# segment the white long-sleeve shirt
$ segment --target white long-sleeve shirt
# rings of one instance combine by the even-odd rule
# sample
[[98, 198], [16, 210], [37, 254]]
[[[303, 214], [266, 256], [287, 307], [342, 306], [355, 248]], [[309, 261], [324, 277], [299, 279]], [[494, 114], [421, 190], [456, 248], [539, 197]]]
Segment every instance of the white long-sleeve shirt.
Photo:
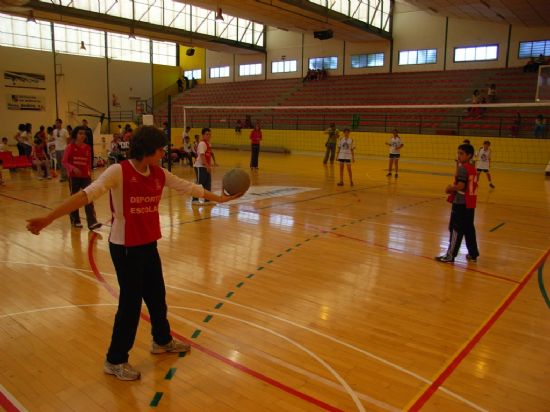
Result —
[[[110, 241], [115, 244], [125, 245], [125, 220], [123, 210], [123, 181], [122, 168], [120, 164], [114, 164], [109, 167], [91, 184], [83, 190], [86, 194], [90, 203], [110, 190], [111, 195], [113, 212], [112, 213], [113, 219], [110, 236]], [[190, 195], [194, 197], [200, 198], [204, 197], [204, 191], [203, 187], [178, 177], [165, 169], [162, 169], [166, 177], [165, 186], [175, 190], [182, 195]], [[147, 177], [150, 173], [149, 169], [145, 173], [137, 172]]]

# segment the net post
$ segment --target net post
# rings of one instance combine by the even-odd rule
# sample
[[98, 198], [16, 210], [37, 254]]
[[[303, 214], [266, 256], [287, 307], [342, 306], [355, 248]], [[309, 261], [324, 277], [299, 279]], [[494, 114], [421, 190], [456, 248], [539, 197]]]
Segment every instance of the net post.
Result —
[[172, 114], [171, 116], [172, 108], [172, 96], [168, 94], [167, 118], [166, 124], [167, 123], [166, 129], [167, 127], [168, 152], [167, 150], [168, 156], [168, 170], [171, 171], [172, 162], [171, 151], [171, 124]]

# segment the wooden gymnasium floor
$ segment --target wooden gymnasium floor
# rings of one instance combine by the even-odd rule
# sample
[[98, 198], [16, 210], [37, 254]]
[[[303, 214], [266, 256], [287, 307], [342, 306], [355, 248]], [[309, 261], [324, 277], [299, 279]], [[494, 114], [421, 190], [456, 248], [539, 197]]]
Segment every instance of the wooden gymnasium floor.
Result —
[[[189, 200], [167, 191], [162, 202], [161, 221], [164, 236], [159, 245], [164, 267], [170, 320], [175, 335], [189, 340], [194, 348], [188, 356], [149, 354], [149, 324], [142, 319], [130, 362], [142, 371], [141, 381], [121, 382], [101, 371], [116, 308], [117, 285], [108, 251], [108, 228], [102, 228], [97, 239], [84, 230], [70, 229], [67, 217], [56, 222], [38, 237], [25, 232], [25, 219], [46, 212], [68, 194], [67, 184], [34, 180], [27, 170], [16, 174], [8, 185], [0, 188], [0, 375], [2, 407], [46, 411], [144, 411], [309, 411], [324, 410], [393, 411], [405, 409], [433, 411], [550, 411], [550, 313], [537, 277], [550, 284], [550, 275], [538, 269], [550, 247], [550, 183], [541, 173], [494, 170], [495, 190], [489, 190], [484, 176], [481, 182], [476, 220], [481, 256], [477, 264], [467, 263], [463, 252], [454, 266], [432, 260], [447, 247], [449, 208], [442, 190], [450, 182], [453, 164], [433, 165], [402, 161], [399, 180], [385, 178], [386, 160], [359, 159], [354, 168], [356, 187], [336, 187], [335, 169], [322, 167], [319, 156], [260, 154], [260, 171], [252, 178], [255, 186], [280, 186], [263, 190], [282, 195], [287, 187], [307, 187], [316, 189], [293, 195], [257, 199], [231, 206], [191, 208]], [[248, 164], [248, 153], [219, 151], [213, 186], [219, 190], [221, 175], [231, 166]], [[108, 221], [108, 195], [95, 204], [101, 221]], [[192, 179], [192, 169], [175, 165], [176, 174]]]

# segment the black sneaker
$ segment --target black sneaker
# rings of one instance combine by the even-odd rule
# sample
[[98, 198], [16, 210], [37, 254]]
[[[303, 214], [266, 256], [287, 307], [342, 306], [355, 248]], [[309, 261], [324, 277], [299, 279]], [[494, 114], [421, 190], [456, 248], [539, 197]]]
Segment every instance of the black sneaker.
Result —
[[470, 262], [475, 262], [473, 263], [477, 262], [477, 257], [472, 257], [471, 255], [467, 254], [466, 256], [466, 260]]
[[337, 186], [342, 186], [345, 184], [343, 182], [339, 182], [338, 184], [337, 182]]
[[435, 261], [436, 260], [440, 262], [447, 263], [452, 263], [454, 262], [454, 258], [451, 256], [446, 254], [446, 255], [439, 256], [435, 257]]
[[393, 176], [396, 178], [398, 178], [398, 174], [397, 173]]
[[490, 188], [493, 188], [494, 190], [495, 186], [495, 185], [491, 183], [489, 184]]
[[386, 177], [391, 177], [392, 175], [391, 171], [390, 173], [386, 174]]

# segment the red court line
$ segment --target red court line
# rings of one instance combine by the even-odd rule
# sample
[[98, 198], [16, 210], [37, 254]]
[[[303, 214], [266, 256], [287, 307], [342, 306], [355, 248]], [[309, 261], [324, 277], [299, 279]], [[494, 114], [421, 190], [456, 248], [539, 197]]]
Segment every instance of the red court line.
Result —
[[[430, 260], [430, 261], [434, 261], [434, 258], [426, 256], [414, 254], [400, 249], [389, 247], [388, 246], [371, 242], [358, 238], [338, 233], [324, 229], [322, 233], [329, 233], [335, 236], [352, 240], [371, 245], [388, 250], [397, 252]], [[504, 276], [498, 275], [472, 268], [462, 265], [457, 265], [455, 261], [454, 267], [459, 267], [465, 270], [482, 274], [486, 276], [494, 278], [515, 284], [519, 284], [520, 282], [514, 279], [509, 278]]]
[[433, 382], [418, 398], [407, 411], [419, 411], [422, 407], [433, 395], [439, 388], [452, 374], [460, 364], [469, 354], [500, 317], [509, 307], [531, 278], [540, 265], [543, 263], [550, 253], [550, 247], [536, 262], [520, 282], [509, 295], [507, 299], [502, 303], [487, 321], [470, 340]]
[[20, 412], [20, 411], [16, 405], [1, 391], [0, 392], [0, 406], [7, 412]]
[[[196, 349], [220, 361], [276, 388], [325, 410], [335, 412], [344, 412], [342, 410], [288, 386], [278, 381], [248, 367], [232, 360], [189, 339], [173, 331], [170, 333], [176, 338], [189, 344]], [[97, 233], [93, 233], [89, 240], [88, 249], [88, 256], [90, 265], [93, 272], [97, 279], [103, 284], [113, 297], [118, 298], [118, 294], [106, 281], [97, 268], [93, 254], [93, 245], [97, 237]], [[141, 318], [150, 323], [150, 317], [142, 312]]]

